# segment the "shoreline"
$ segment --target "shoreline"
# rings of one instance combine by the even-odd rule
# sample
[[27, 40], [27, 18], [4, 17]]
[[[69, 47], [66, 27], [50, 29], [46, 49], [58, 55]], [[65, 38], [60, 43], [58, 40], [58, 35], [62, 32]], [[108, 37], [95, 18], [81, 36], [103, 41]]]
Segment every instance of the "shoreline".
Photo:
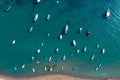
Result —
[[6, 75], [0, 74], [0, 80], [17, 80], [15, 79], [20, 80], [120, 80], [120, 78], [102, 78], [88, 77], [83, 77], [79, 76], [81, 77], [67, 74], [53, 73], [51, 73], [49, 74], [36, 75], [30, 76], [16, 76]]

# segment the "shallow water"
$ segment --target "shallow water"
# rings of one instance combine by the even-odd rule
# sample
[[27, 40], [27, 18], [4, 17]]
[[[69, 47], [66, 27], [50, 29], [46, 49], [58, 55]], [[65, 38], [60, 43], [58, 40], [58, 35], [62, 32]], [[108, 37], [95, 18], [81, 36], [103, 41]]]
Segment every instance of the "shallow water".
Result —
[[[12, 0], [12, 2], [4, 2], [4, 0], [1, 0], [0, 3], [1, 8], [0, 11], [0, 28], [1, 26], [0, 33], [0, 69], [2, 73], [13, 75], [36, 75], [46, 73], [52, 73], [57, 72], [71, 74], [76, 76], [99, 77], [119, 77], [120, 71], [119, 63], [120, 57], [120, 53], [119, 55], [120, 49], [120, 32], [120, 19], [119, 21], [120, 15], [120, 8], [119, 10], [120, 5], [120, 1], [118, 0], [86, 0], [60, 0], [60, 4], [56, 4], [56, 0], [42, 0], [40, 4], [35, 5], [35, 1], [31, 0], [15, 0], [17, 1]], [[62, 32], [64, 28], [64, 26], [68, 23], [69, 25], [69, 30], [67, 34], [63, 35], [63, 39], [61, 40], [57, 39]], [[45, 72], [43, 67], [47, 65], [50, 66], [55, 66], [52, 72], [47, 71]], [[111, 11], [111, 16], [107, 19], [105, 19], [104, 15], [106, 11], [109, 7]], [[11, 10], [8, 12], [4, 12], [4, 7], [9, 4], [12, 6]], [[33, 18], [36, 13], [40, 14], [39, 15], [39, 18], [37, 22], [33, 22]], [[76, 40], [77, 46], [75, 47], [71, 46], [71, 44], [72, 40]], [[45, 61], [45, 57], [52, 57], [52, 61], [51, 62]], [[88, 30], [92, 31], [91, 32], [90, 38], [85, 35]], [[106, 51], [104, 55], [101, 55], [101, 48], [105, 48]], [[80, 27], [84, 28], [83, 29], [82, 33], [78, 34], [77, 32]], [[95, 68], [99, 65], [97, 64], [102, 64], [100, 69], [97, 71], [95, 71]], [[49, 13], [51, 14], [51, 17], [49, 21], [46, 21], [46, 18]], [[33, 30], [32, 33], [28, 33], [28, 29], [33, 26]], [[41, 53], [37, 55], [36, 51], [39, 47], [41, 49]], [[90, 58], [94, 53], [95, 55], [95, 60], [91, 61]], [[83, 53], [82, 50], [85, 45], [87, 49], [86, 53]], [[30, 59], [33, 55], [36, 59], [32, 62], [30, 62]], [[15, 39], [16, 41], [15, 45], [11, 45], [11, 41]], [[61, 60], [61, 59], [63, 55], [66, 55], [66, 59], [65, 61]], [[56, 55], [54, 52], [57, 47], [59, 48], [59, 51]], [[26, 64], [26, 68], [22, 69], [21, 68], [23, 64]], [[33, 66], [36, 70], [36, 73], [33, 73], [32, 70]], [[80, 53], [76, 54], [76, 49], [80, 49]], [[57, 57], [59, 59], [58, 63], [54, 62]], [[97, 44], [101, 44], [99, 48], [95, 48]], [[61, 71], [61, 66], [63, 65], [64, 67], [64, 71]], [[40, 46], [42, 42], [45, 43], [43, 47]], [[36, 65], [36, 63], [39, 59], [40, 63]], [[14, 67], [18, 67], [16, 71], [15, 72]], [[48, 38], [47, 34], [49, 33], [51, 34]], [[71, 70], [75, 66], [76, 66], [75, 70]], [[96, 62], [96, 59], [98, 59], [98, 62]]]

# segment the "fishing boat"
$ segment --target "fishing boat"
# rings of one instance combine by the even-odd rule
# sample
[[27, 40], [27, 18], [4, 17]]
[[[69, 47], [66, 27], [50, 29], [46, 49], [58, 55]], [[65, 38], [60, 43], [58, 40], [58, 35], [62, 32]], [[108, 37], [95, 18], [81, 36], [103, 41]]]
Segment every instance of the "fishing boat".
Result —
[[67, 23], [64, 30], [65, 35], [67, 32], [68, 34], [68, 30], [69, 28]]
[[74, 46], [76, 46], [76, 41], [74, 39], [72, 42], [73, 47]]
[[38, 14], [39, 13], [35, 14], [34, 18], [34, 22], [36, 22], [38, 19]]
[[110, 15], [110, 9], [108, 8], [105, 15], [107, 19]]
[[16, 42], [16, 40], [13, 40], [12, 43], [13, 46]]

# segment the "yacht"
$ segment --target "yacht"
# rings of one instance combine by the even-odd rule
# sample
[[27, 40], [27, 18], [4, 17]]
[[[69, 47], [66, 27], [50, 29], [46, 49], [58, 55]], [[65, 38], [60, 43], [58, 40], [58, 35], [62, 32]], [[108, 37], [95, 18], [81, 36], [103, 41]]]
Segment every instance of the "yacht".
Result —
[[16, 40], [13, 40], [12, 43], [13, 46], [16, 42]]
[[108, 8], [105, 15], [106, 17], [106, 18], [110, 16], [110, 9]]
[[34, 22], [36, 22], [38, 19], [38, 14], [39, 13], [35, 14], [34, 18]]
[[40, 53], [40, 49], [37, 49], [36, 53], [37, 51], [38, 55]]
[[72, 42], [73, 47], [74, 46], [76, 46], [76, 41], [74, 39]]
[[68, 34], [68, 30], [69, 28], [67, 23], [64, 30], [65, 35], [67, 32]]

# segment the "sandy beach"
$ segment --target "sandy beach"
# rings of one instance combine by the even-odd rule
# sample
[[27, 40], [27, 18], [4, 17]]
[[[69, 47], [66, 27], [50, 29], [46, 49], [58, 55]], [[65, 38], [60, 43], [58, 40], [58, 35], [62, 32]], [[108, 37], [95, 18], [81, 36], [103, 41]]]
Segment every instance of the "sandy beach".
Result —
[[102, 78], [96, 79], [98, 78], [85, 78], [75, 77], [67, 75], [59, 74], [46, 74], [48, 75], [40, 76], [26, 77], [12, 77], [8, 76], [10, 77], [2, 75], [0, 76], [0, 80], [120, 80], [116, 78], [117, 79], [112, 79]]

